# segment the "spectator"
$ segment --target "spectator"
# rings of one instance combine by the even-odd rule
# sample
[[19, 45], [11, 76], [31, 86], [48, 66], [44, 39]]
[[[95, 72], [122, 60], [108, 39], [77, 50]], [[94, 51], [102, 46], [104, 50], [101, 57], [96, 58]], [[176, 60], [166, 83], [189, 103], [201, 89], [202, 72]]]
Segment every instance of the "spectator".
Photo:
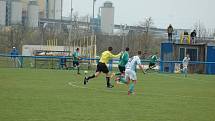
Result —
[[196, 30], [194, 30], [190, 33], [192, 34], [190, 35], [192, 43], [195, 43], [196, 37], [197, 33], [196, 35]]
[[13, 61], [14, 67], [18, 67], [18, 61], [19, 63], [18, 54], [18, 49], [17, 51], [16, 47], [13, 47], [10, 53], [12, 61]]
[[168, 40], [172, 42], [172, 40], [173, 28], [171, 24], [170, 24], [167, 29], [168, 36]]
[[60, 65], [62, 70], [65, 66], [65, 69], [68, 69], [66, 62], [67, 62], [67, 57], [66, 59], [67, 54], [65, 52], [61, 58], [60, 56]]
[[17, 51], [16, 47], [13, 47], [10, 54], [11, 56], [11, 58], [16, 58], [18, 54], [18, 49]]

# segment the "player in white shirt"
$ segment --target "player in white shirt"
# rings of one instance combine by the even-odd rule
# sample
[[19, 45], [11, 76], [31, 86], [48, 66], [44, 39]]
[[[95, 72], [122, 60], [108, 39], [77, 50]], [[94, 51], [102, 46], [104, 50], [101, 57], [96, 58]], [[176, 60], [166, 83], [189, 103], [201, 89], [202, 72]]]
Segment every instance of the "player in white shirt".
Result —
[[141, 57], [141, 51], [138, 51], [138, 55], [136, 56], [134, 56], [128, 60], [128, 63], [126, 64], [125, 77], [129, 86], [128, 93], [129, 96], [130, 94], [134, 93], [134, 87], [137, 81], [136, 68], [138, 64], [139, 68], [143, 71], [144, 74], [144, 69], [142, 65], [141, 64], [140, 55]]
[[186, 78], [187, 76], [188, 68], [189, 60], [190, 62], [189, 54], [187, 54], [184, 58], [182, 62], [183, 64], [183, 72], [185, 75]]

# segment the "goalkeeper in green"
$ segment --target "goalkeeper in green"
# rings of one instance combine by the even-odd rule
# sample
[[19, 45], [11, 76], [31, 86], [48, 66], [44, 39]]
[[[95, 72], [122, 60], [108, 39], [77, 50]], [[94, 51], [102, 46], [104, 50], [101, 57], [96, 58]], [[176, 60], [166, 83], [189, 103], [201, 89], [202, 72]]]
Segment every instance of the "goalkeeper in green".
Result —
[[157, 51], [154, 56], [153, 54], [150, 58], [150, 61], [148, 69], [145, 70], [147, 71], [154, 68], [155, 66], [156, 68], [156, 64], [158, 60], [157, 53], [158, 55]]

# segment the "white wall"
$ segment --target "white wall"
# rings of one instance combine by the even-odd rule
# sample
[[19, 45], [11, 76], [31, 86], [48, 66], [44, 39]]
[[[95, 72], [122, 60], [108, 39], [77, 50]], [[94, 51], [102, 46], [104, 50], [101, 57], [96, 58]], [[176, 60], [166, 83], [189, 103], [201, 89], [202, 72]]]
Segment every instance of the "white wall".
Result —
[[66, 47], [64, 46], [54, 46], [40, 45], [23, 45], [22, 48], [22, 55], [25, 56], [33, 56], [33, 52], [36, 50], [43, 50], [58, 51], [62, 51], [66, 50]]
[[109, 8], [102, 7], [101, 10], [101, 31], [104, 33], [109, 34], [113, 34], [114, 24], [114, 9], [113, 7]]

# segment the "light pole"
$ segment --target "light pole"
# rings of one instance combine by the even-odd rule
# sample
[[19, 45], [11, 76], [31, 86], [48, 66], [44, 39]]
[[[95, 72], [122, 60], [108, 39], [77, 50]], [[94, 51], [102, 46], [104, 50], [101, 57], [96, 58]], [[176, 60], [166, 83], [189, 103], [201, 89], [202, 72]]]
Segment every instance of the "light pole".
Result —
[[95, 4], [96, 0], [93, 0], [93, 20], [94, 18], [94, 12]]
[[72, 8], [73, 4], [72, 6], [72, 0], [71, 1], [71, 22], [69, 30], [68, 43], [67, 42], [68, 46], [67, 44], [68, 50], [69, 52], [70, 50], [69, 56], [71, 53], [70, 49], [71, 47], [71, 39], [72, 29], [73, 23], [72, 19], [73, 13], [72, 15], [73, 11], [73, 6]]
[[72, 5], [72, 0], [71, 1], [71, 22], [69, 32], [69, 44], [71, 42], [71, 38], [72, 26], [73, 22], [72, 21], [72, 17], [73, 13], [72, 15], [73, 10]]
[[94, 35], [94, 12], [95, 4], [96, 0], [93, 0], [93, 14], [92, 27], [92, 31]]
[[61, 23], [62, 25], [62, 20], [63, 14], [62, 16], [63, 12], [63, 0], [61, 0]]

